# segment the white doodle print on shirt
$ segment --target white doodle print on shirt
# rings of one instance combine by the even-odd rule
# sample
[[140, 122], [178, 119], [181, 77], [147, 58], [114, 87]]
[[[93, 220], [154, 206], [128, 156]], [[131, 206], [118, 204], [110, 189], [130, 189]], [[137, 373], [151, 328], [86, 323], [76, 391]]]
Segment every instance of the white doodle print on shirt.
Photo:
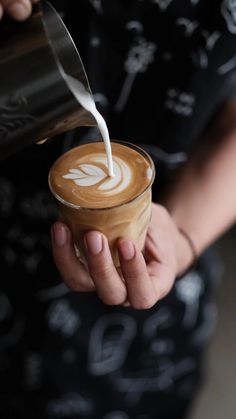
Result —
[[217, 42], [221, 36], [221, 34], [219, 31], [215, 31], [211, 33], [205, 30], [201, 30], [200, 33], [204, 40], [204, 44], [206, 44], [202, 47], [199, 47], [197, 50], [192, 52], [191, 55], [193, 62], [196, 66], [198, 66], [203, 69], [208, 67], [209, 63], [209, 59], [208, 57], [209, 53], [213, 50]]
[[[18, 262], [23, 265], [28, 274], [32, 274], [36, 272], [38, 266], [42, 259], [42, 253], [38, 248], [39, 242], [45, 249], [49, 250], [51, 245], [50, 240], [48, 234], [42, 234], [38, 232], [31, 232], [31, 233], [24, 231], [23, 227], [19, 224], [13, 224], [7, 232], [6, 235], [6, 240], [9, 244], [9, 246], [5, 246], [2, 251], [5, 262], [12, 265]], [[21, 250], [20, 252], [16, 250], [19, 245]]]
[[101, 0], [89, 0], [91, 4], [99, 15], [102, 15], [103, 13], [103, 9], [102, 5]]
[[180, 280], [176, 282], [176, 294], [178, 299], [184, 303], [186, 307], [184, 316], [183, 321], [183, 326], [186, 328], [192, 328], [195, 324], [197, 320], [199, 304], [199, 299], [204, 290], [204, 286], [203, 281], [199, 274], [195, 271], [191, 271]]
[[194, 64], [198, 67], [203, 68], [207, 68], [209, 63], [208, 55], [214, 48], [221, 35], [220, 31], [215, 31], [211, 33], [204, 29], [200, 29], [200, 23], [197, 21], [192, 21], [185, 17], [181, 17], [176, 20], [176, 25], [184, 28], [184, 36], [187, 38], [191, 37], [196, 31], [198, 31], [197, 35], [199, 39], [203, 45], [194, 50], [189, 54]]
[[116, 112], [121, 112], [125, 106], [129, 97], [133, 84], [136, 78], [139, 73], [145, 73], [149, 65], [154, 61], [154, 57], [157, 46], [152, 42], [148, 41], [141, 35], [142, 29], [142, 24], [136, 21], [131, 21], [125, 26], [129, 30], [136, 30], [137, 36], [134, 42], [128, 52], [126, 62], [125, 60], [124, 68], [127, 74], [119, 96], [114, 108]]
[[48, 325], [51, 330], [55, 332], [60, 332], [65, 338], [69, 338], [76, 332], [79, 327], [81, 323], [80, 317], [76, 311], [72, 310], [69, 304], [64, 298], [60, 300], [52, 303], [49, 308], [47, 315]]
[[84, 397], [79, 393], [72, 392], [64, 394], [59, 398], [51, 400], [48, 403], [46, 409], [48, 416], [53, 418], [78, 417], [74, 415], [90, 415], [94, 413], [95, 409], [94, 402], [89, 398]]
[[[148, 365], [143, 365], [143, 368], [139, 367], [137, 372], [132, 373], [130, 376], [118, 377], [117, 381], [118, 387], [118, 391], [126, 393], [126, 398], [130, 405], [136, 405], [140, 400], [143, 394], [154, 391], [168, 392], [173, 389], [174, 381], [174, 377], [172, 377], [170, 373], [173, 369], [173, 362], [169, 357], [165, 356], [160, 358], [159, 357], [153, 358], [153, 363], [149, 363], [150, 355], [146, 354]], [[128, 382], [130, 384], [130, 388], [128, 390], [127, 387]]]
[[134, 31], [136, 34], [140, 34], [141, 35], [143, 31], [143, 25], [140, 21], [134, 20], [130, 21], [126, 24], [126, 29], [130, 31]]
[[234, 55], [230, 60], [220, 66], [217, 71], [220, 75], [224, 75], [228, 73], [232, 70], [235, 69], [236, 65], [236, 55]]
[[70, 292], [71, 292], [69, 288], [63, 283], [62, 283], [55, 286], [44, 289], [41, 290], [36, 293], [36, 296], [39, 301], [47, 301], [59, 298], [64, 296]]
[[232, 33], [235, 34], [236, 32], [236, 0], [223, 0], [221, 8], [222, 14], [226, 22], [228, 30]]
[[165, 103], [166, 108], [170, 110], [174, 113], [184, 116], [189, 117], [192, 115], [194, 106], [195, 104], [195, 96], [192, 94], [188, 92], [182, 92], [177, 89], [173, 88], [167, 91], [167, 97]]
[[196, 361], [194, 358], [188, 357], [179, 360], [175, 362], [168, 358], [162, 360], [161, 371], [157, 376], [150, 376], [151, 374], [147, 377], [145, 377], [143, 371], [139, 371], [139, 376], [133, 377], [121, 377], [117, 379], [116, 383], [118, 391], [126, 393], [128, 399], [132, 401], [132, 393], [135, 398], [136, 404], [144, 393], [159, 391], [163, 392], [167, 392], [173, 388], [174, 381], [194, 371], [196, 367]]
[[221, 34], [219, 31], [215, 31], [211, 33], [206, 30], [202, 30], [201, 33], [202, 36], [204, 37], [206, 45], [206, 49], [207, 51], [211, 51], [214, 47], [219, 38], [220, 38]]
[[109, 105], [109, 102], [107, 97], [102, 93], [96, 92], [98, 93], [94, 93], [93, 96], [94, 100], [96, 104], [96, 106], [100, 106], [104, 108], [105, 107]]
[[165, 11], [173, 0], [152, 0], [152, 2], [158, 5], [161, 11]]
[[185, 30], [185, 33], [184, 33], [186, 37], [190, 37], [196, 29], [198, 26], [199, 28], [199, 22], [197, 21], [192, 21], [184, 17], [181, 17], [176, 20], [176, 25], [179, 26], [183, 26]]
[[143, 328], [144, 334], [150, 338], [154, 338], [154, 337], [158, 336], [158, 331], [161, 330], [165, 330], [173, 326], [176, 322], [175, 316], [174, 315], [168, 307], [162, 307], [155, 313], [149, 317], [148, 318], [145, 322]]
[[99, 46], [101, 41], [99, 37], [95, 36], [93, 38], [92, 36], [89, 42], [91, 47], [97, 47]]
[[42, 366], [43, 362], [42, 357], [39, 353], [32, 353], [27, 354], [27, 355], [24, 362], [23, 381], [28, 390], [35, 390], [39, 388], [40, 388], [42, 381]]
[[156, 338], [158, 339], [154, 339], [151, 344], [151, 351], [155, 354], [159, 356], [168, 356], [174, 353], [175, 347], [174, 341], [170, 339], [164, 339]]
[[191, 339], [191, 343], [195, 346], [201, 348], [207, 344], [215, 328], [216, 323], [217, 319], [217, 311], [216, 307], [214, 303], [210, 302], [203, 308], [202, 319], [202, 323], [194, 333]]
[[21, 213], [32, 219], [43, 220], [43, 221], [48, 220], [55, 219], [57, 216], [57, 209], [48, 191], [37, 191], [36, 193], [28, 197], [26, 197], [21, 201], [20, 206]]
[[174, 342], [169, 339], [160, 339], [159, 332], [175, 325], [176, 319], [169, 308], [163, 307], [147, 319], [143, 328], [143, 333], [151, 340], [149, 350], [145, 352], [144, 356], [138, 372], [133, 373], [129, 376], [121, 376], [121, 373], [116, 379], [116, 384], [118, 391], [126, 393], [126, 397], [129, 402], [134, 405], [138, 402], [144, 393], [156, 391], [168, 392], [173, 388], [175, 381], [186, 374], [191, 373], [196, 366], [194, 358], [183, 358], [175, 362], [170, 358], [175, 350]]
[[38, 238], [36, 233], [32, 232], [28, 233], [29, 232], [26, 233], [23, 228], [20, 224], [12, 224], [6, 235], [6, 237], [7, 241], [11, 243], [11, 244], [16, 243], [20, 245], [25, 250], [29, 251], [34, 249], [38, 241]]
[[88, 354], [88, 370], [94, 375], [104, 375], [116, 370], [122, 366], [125, 361], [130, 345], [136, 333], [136, 321], [127, 315], [116, 313], [112, 315], [100, 317], [95, 324], [91, 332]]
[[39, 264], [42, 259], [42, 255], [40, 252], [36, 251], [28, 255], [25, 255], [23, 256], [21, 261], [25, 269], [29, 274], [33, 274], [37, 271]]
[[121, 376], [116, 379], [115, 384], [117, 391], [124, 393], [129, 404], [134, 406], [138, 404], [143, 395], [143, 394], [156, 391], [161, 392], [166, 392], [170, 391], [173, 387], [173, 379], [168, 375], [174, 365], [170, 359], [166, 358], [166, 361], [162, 360], [163, 371], [164, 369], [166, 373], [161, 373], [160, 370], [154, 376], [153, 371], [143, 371], [139, 369], [139, 372], [130, 376]]

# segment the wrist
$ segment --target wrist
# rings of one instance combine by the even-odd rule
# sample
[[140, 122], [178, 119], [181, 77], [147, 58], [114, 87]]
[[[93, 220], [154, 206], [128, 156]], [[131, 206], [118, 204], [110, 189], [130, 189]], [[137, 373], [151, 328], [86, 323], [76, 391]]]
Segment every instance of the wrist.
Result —
[[177, 254], [177, 273], [179, 277], [181, 275], [193, 266], [195, 265], [197, 258], [197, 252], [194, 244], [192, 240], [190, 235], [184, 230], [182, 228], [178, 228], [178, 233]]

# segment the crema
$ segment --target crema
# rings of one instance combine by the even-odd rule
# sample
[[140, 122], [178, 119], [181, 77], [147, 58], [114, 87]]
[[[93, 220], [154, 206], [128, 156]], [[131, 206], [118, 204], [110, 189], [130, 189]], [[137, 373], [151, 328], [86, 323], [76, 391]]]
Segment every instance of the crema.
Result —
[[105, 208], [125, 204], [139, 195], [147, 188], [153, 175], [153, 169], [149, 160], [132, 148], [122, 144], [113, 142], [111, 143], [113, 160], [113, 177], [109, 176], [106, 153], [102, 142], [94, 142], [82, 145], [69, 151], [56, 161], [50, 172], [50, 183], [54, 191], [61, 200], [70, 205], [88, 208]]

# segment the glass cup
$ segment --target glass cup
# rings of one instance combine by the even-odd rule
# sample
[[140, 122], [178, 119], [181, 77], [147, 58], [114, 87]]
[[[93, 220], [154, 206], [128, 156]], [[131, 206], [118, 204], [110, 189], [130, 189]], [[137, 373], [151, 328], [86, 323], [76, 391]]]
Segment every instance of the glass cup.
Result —
[[[116, 268], [120, 265], [117, 248], [117, 240], [121, 238], [127, 238], [133, 240], [138, 246], [142, 250], [144, 246], [147, 231], [151, 216], [152, 190], [152, 186], [155, 175], [155, 166], [149, 154], [140, 147], [130, 143], [120, 141], [116, 143], [130, 147], [144, 157], [150, 166], [151, 172], [150, 182], [140, 194], [127, 202], [111, 207], [97, 208], [81, 207], [61, 198], [52, 186], [51, 178], [52, 168], [49, 173], [49, 186], [52, 193], [56, 199], [59, 207], [59, 211], [60, 221], [64, 222], [71, 230], [78, 255], [81, 261], [86, 264], [84, 237], [85, 233], [89, 231], [94, 230], [101, 232], [107, 237], [112, 257]], [[76, 152], [81, 145], [69, 151], [69, 153]]]

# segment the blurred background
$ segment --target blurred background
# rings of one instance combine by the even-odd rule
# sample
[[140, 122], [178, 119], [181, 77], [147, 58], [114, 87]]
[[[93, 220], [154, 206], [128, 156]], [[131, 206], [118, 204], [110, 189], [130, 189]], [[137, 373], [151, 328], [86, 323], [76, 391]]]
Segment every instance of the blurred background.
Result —
[[223, 276], [217, 292], [218, 319], [217, 319], [216, 328], [207, 352], [206, 363], [206, 372], [205, 383], [194, 406], [190, 419], [236, 419], [236, 227], [234, 227], [221, 238], [217, 244], [224, 263], [224, 267]]

